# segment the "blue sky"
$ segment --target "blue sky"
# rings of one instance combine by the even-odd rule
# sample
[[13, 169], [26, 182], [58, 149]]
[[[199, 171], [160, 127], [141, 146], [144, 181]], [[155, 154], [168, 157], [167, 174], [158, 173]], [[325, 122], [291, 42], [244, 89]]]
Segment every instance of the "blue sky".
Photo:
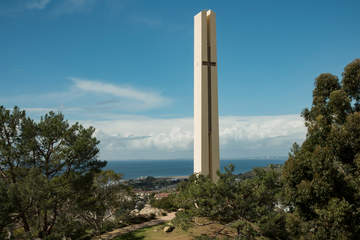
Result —
[[193, 74], [193, 16], [203, 9], [213, 9], [217, 15], [217, 31], [219, 98], [221, 157], [226, 158], [278, 155], [286, 156], [293, 141], [301, 142], [306, 134], [299, 114], [304, 107], [310, 106], [314, 79], [319, 73], [328, 72], [340, 75], [345, 65], [360, 55], [360, 21], [358, 21], [359, 1], [173, 1], [70, 0], [0, 0], [0, 104], [10, 108], [16, 105], [27, 110], [35, 119], [49, 110], [62, 111], [67, 119], [97, 127], [97, 136], [101, 141], [101, 157], [107, 159], [149, 159], [192, 158]]

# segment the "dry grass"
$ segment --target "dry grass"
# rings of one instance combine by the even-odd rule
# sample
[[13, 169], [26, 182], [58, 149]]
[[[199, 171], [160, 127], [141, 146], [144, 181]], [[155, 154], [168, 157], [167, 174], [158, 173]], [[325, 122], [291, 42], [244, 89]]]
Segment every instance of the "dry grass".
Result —
[[114, 239], [117, 240], [160, 240], [158, 239], [165, 240], [190, 240], [193, 238], [189, 234], [178, 229], [176, 229], [172, 232], [171, 233], [167, 233], [163, 232], [164, 224], [160, 225], [158, 225], [153, 227], [145, 228], [126, 234], [116, 238]]
[[[176, 228], [173, 232], [167, 233], [163, 232], [164, 224], [142, 229], [123, 235], [119, 237], [115, 238], [115, 240], [157, 240], [161, 239], [162, 240], [192, 240], [195, 236], [199, 236], [203, 234], [213, 237], [217, 235], [220, 239], [225, 237], [225, 233], [229, 237], [234, 236], [235, 232], [232, 228], [224, 228], [224, 225], [216, 223], [210, 223], [203, 226], [195, 226], [191, 228], [185, 232], [180, 229]], [[216, 234], [221, 230], [221, 234]]]

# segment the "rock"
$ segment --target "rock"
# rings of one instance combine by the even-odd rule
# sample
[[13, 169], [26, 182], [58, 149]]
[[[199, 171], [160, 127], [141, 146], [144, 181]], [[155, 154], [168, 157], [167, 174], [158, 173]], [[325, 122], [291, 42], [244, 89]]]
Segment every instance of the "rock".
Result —
[[137, 209], [135, 209], [131, 211], [130, 214], [134, 216], [140, 215], [139, 214], [139, 210]]
[[173, 231], [174, 229], [174, 227], [172, 226], [165, 226], [163, 230], [163, 231], [168, 233]]
[[142, 208], [140, 212], [139, 213], [139, 214], [144, 215], [150, 216], [152, 214], [156, 216], [162, 216], [163, 213], [165, 213], [165, 211], [160, 209], [151, 207], [151, 205], [147, 204], [146, 204], [143, 209]]

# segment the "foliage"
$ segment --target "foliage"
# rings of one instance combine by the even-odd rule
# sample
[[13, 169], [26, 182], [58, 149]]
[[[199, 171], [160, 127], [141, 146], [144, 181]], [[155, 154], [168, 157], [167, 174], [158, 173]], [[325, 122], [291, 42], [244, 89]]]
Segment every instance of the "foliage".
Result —
[[115, 226], [114, 222], [117, 222], [121, 219], [127, 219], [132, 208], [133, 210], [135, 206], [134, 197], [130, 188], [124, 185], [120, 182], [122, 175], [110, 170], [95, 173], [94, 177], [93, 184], [88, 192], [77, 199], [76, 211], [82, 219], [94, 229], [98, 235], [104, 231], [111, 230], [111, 228]]
[[126, 218], [123, 222], [126, 224], [139, 224], [148, 221], [152, 220], [156, 217], [153, 213], [149, 215], [140, 215], [142, 214], [135, 215], [131, 215]]
[[191, 220], [192, 216], [187, 212], [185, 211], [178, 211], [176, 214], [176, 216], [171, 222], [174, 226], [181, 229], [185, 231], [189, 229], [192, 225]]
[[246, 236], [250, 237], [261, 234], [261, 229], [256, 225], [261, 223], [263, 217], [274, 213], [277, 197], [281, 190], [280, 173], [271, 167], [267, 169], [255, 169], [254, 177], [241, 181], [233, 174], [234, 168], [231, 164], [229, 167], [225, 168], [225, 173], [219, 175], [219, 179], [215, 184], [207, 177], [200, 175], [192, 175], [188, 181], [179, 186], [179, 193], [175, 201], [178, 207], [184, 208], [184, 214], [191, 216], [209, 217], [208, 218], [236, 228], [239, 236]]
[[127, 233], [115, 238], [114, 240], [142, 240], [146, 238], [142, 236], [136, 236], [136, 232], [131, 232]]
[[290, 235], [288, 231], [286, 231], [287, 221], [287, 216], [284, 212], [280, 211], [275, 211], [269, 214], [262, 217], [261, 217], [258, 223], [259, 229], [260, 233], [261, 232], [262, 236], [266, 237], [270, 239], [289, 239], [289, 235]]
[[10, 201], [8, 193], [7, 188], [4, 181], [0, 178], [0, 225], [0, 239], [2, 239], [5, 234], [3, 231], [4, 228], [9, 225], [13, 222], [12, 215], [13, 210], [14, 212], [14, 207], [11, 201]]
[[195, 240], [216, 240], [220, 239], [224, 240], [228, 240], [230, 238], [224, 237], [220, 238], [207, 236], [206, 234], [203, 234], [199, 236], [195, 236], [194, 239]]
[[345, 67], [341, 84], [337, 77], [328, 73], [319, 75], [316, 79], [313, 94], [313, 102], [310, 109], [305, 109], [302, 114], [305, 120], [305, 124], [308, 130], [306, 138], [301, 146], [295, 144], [283, 169], [284, 193], [285, 204], [291, 208], [292, 220], [296, 219], [297, 224], [292, 224], [290, 220], [288, 226], [291, 232], [298, 232], [297, 238], [301, 236], [305, 239], [357, 239], [360, 234], [360, 204], [359, 200], [360, 194], [360, 59], [356, 59]]
[[129, 185], [135, 189], [145, 191], [150, 191], [156, 189], [165, 189], [167, 190], [176, 188], [176, 184], [183, 180], [179, 179], [163, 178], [155, 178], [150, 176], [146, 176], [148, 177], [137, 179], [132, 179], [128, 180], [128, 185]]
[[167, 211], [176, 211], [177, 209], [176, 205], [174, 204], [175, 196], [176, 198], [175, 194], [170, 194], [166, 197], [165, 197], [158, 199], [153, 198], [150, 202], [151, 206], [156, 208], [163, 209]]
[[[0, 183], [7, 186], [4, 202], [5, 211], [1, 211], [1, 220], [8, 209], [8, 202], [11, 207], [12, 221], [23, 228], [26, 238], [47, 238], [58, 235], [56, 232], [62, 219], [69, 219], [73, 217], [71, 211], [75, 201], [91, 189], [93, 176], [107, 163], [97, 160], [99, 150], [97, 146], [99, 142], [93, 135], [95, 129], [91, 127], [85, 128], [77, 123], [70, 125], [64, 118], [62, 114], [50, 112], [36, 122], [26, 116], [24, 111], [20, 111], [16, 106], [11, 112], [0, 105]], [[53, 240], [58, 237], [51, 237]]]

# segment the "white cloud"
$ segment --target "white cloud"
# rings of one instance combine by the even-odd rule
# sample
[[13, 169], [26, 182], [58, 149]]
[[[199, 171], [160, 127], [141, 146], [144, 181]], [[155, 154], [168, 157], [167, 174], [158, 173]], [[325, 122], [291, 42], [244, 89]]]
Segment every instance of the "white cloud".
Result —
[[32, 0], [27, 3], [26, 8], [31, 9], [38, 9], [40, 10], [45, 8], [50, 2], [50, 0]]
[[[162, 119], [133, 116], [128, 116], [120, 120], [98, 121], [86, 121], [82, 123], [88, 126], [91, 125], [97, 129], [96, 135], [101, 141], [101, 158], [109, 160], [136, 159], [167, 159], [192, 158], [193, 150], [193, 118]], [[303, 121], [298, 115], [282, 115], [278, 116], [265, 116], [253, 117], [225, 116], [220, 118], [220, 150], [222, 158], [260, 157], [269, 155], [274, 156], [286, 156], [292, 144], [295, 142], [301, 143], [305, 137], [306, 131]]]
[[[100, 81], [92, 81], [81, 78], [71, 78], [70, 85], [66, 91], [14, 96], [0, 96], [0, 102], [8, 108], [16, 105], [30, 113], [31, 117], [36, 118], [50, 111], [60, 112], [64, 113], [67, 119], [73, 120], [77, 119], [81, 123], [87, 126], [93, 125], [97, 130], [96, 135], [101, 141], [100, 157], [107, 160], [138, 159], [156, 159], [193, 158], [193, 118], [156, 118], [137, 115], [143, 111], [163, 107], [171, 101], [167, 98], [152, 91], [145, 91], [134, 87]], [[221, 155], [222, 159], [231, 158], [258, 157], [269, 155], [274, 156], [285, 156], [294, 142], [301, 143], [305, 137], [306, 131], [302, 118], [297, 115], [281, 115], [279, 116], [221, 116], [220, 121], [220, 135]]]
[[56, 111], [55, 109], [49, 108], [24, 108], [23, 110], [27, 111], [25, 112], [41, 113], [46, 113], [52, 111]]
[[[104, 94], [111, 95], [115, 97], [137, 101], [141, 106], [138, 105], [137, 107], [148, 109], [158, 107], [169, 103], [169, 100], [163, 97], [156, 93], [147, 91], [148, 92], [135, 89], [129, 86], [119, 86], [107, 83], [96, 81], [90, 81], [86, 79], [76, 78], [69, 78], [75, 83], [75, 87], [83, 91], [88, 92]], [[116, 102], [116, 100], [109, 100], [101, 102], [101, 104], [112, 103]], [[132, 109], [134, 106], [132, 104]]]
[[79, 119], [79, 115], [83, 119], [113, 119], [114, 115], [121, 113], [136, 113], [166, 106], [170, 104], [171, 100], [151, 90], [142, 90], [129, 86], [106, 83], [102, 81], [92, 81], [80, 78], [68, 78], [71, 80], [67, 90], [56, 92], [50, 92], [42, 94], [32, 94], [12, 96], [4, 96], [0, 97], [0, 102], [11, 109], [15, 104], [33, 114], [33, 117], [37, 117], [49, 111], [61, 112], [71, 119]]

